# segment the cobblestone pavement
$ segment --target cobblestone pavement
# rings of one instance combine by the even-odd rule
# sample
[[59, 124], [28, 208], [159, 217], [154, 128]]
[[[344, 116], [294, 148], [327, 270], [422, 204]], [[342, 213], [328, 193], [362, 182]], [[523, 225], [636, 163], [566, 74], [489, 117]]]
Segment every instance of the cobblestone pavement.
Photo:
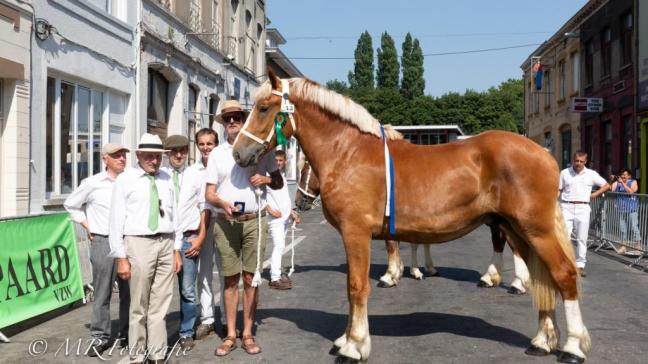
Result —
[[[475, 287], [481, 272], [489, 262], [491, 254], [490, 234], [487, 228], [483, 227], [457, 241], [432, 247], [432, 254], [440, 276], [417, 281], [410, 278], [406, 268], [405, 277], [397, 287], [385, 289], [375, 287], [378, 279], [385, 269], [386, 253], [382, 242], [374, 241], [371, 268], [372, 291], [369, 304], [369, 320], [372, 343], [371, 363], [552, 363], [557, 360], [555, 355], [540, 358], [525, 356], [524, 351], [536, 329], [537, 312], [532, 308], [530, 295], [514, 296], [506, 293], [507, 285], [512, 278], [512, 257], [507, 249], [504, 260], [504, 285], [493, 289], [482, 289]], [[339, 234], [324, 221], [321, 211], [315, 210], [305, 214], [296, 242], [296, 271], [293, 277], [293, 289], [288, 291], [270, 290], [264, 280], [258, 314], [257, 338], [264, 351], [258, 355], [249, 357], [240, 347], [223, 359], [212, 355], [219, 340], [215, 335], [199, 341], [194, 349], [185, 355], [171, 355], [170, 363], [333, 363], [335, 358], [328, 353], [334, 339], [341, 335], [345, 329], [348, 309], [346, 290], [346, 258]], [[582, 280], [582, 312], [592, 338], [592, 347], [587, 363], [646, 363], [648, 354], [648, 274], [625, 266], [620, 262], [589, 251], [588, 277]], [[3, 363], [29, 363], [37, 361], [56, 363], [97, 363], [103, 360], [76, 354], [78, 341], [87, 339], [90, 314], [90, 304], [63, 311], [41, 322], [32, 319], [28, 327], [9, 331], [11, 343], [0, 344]], [[173, 343], [177, 338], [179, 307], [176, 293], [168, 318], [169, 343]], [[116, 348], [111, 355], [106, 352], [104, 360], [113, 363], [128, 361]], [[567, 332], [561, 304], [557, 311], [558, 323], [562, 333]], [[409, 264], [409, 247], [403, 243], [401, 250], [405, 263]], [[29, 350], [43, 351], [46, 343], [48, 347], [42, 354], [30, 355]], [[284, 264], [289, 264], [289, 251], [284, 257]], [[80, 352], [84, 352], [87, 346], [81, 345]]]

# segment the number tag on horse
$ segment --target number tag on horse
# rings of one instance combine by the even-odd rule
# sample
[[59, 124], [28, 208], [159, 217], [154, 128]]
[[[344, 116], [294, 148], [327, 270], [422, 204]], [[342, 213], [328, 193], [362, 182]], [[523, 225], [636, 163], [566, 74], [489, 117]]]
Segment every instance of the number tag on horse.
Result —
[[282, 97], [281, 110], [281, 112], [288, 113], [294, 113], [295, 109], [295, 106], [289, 101], [287, 92], [286, 94], [285, 92]]

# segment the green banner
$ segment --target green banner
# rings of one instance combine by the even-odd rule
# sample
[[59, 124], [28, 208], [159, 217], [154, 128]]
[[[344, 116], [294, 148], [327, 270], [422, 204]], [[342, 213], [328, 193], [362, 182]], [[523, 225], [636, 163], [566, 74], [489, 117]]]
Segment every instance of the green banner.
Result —
[[74, 302], [83, 298], [84, 294], [73, 224], [67, 213], [0, 221], [0, 328], [16, 323]]

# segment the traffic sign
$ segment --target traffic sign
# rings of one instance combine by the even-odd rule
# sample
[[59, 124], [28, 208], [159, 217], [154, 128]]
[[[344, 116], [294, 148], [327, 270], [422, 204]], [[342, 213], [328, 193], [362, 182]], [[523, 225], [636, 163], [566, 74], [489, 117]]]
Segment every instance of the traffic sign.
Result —
[[603, 111], [603, 98], [574, 97], [572, 98], [571, 111], [574, 112], [584, 112], [599, 113]]

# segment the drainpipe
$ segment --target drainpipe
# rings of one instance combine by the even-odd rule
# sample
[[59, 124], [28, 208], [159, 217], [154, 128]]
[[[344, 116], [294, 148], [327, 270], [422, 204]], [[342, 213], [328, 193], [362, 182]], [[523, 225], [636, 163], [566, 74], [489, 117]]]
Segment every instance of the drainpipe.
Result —
[[29, 138], [30, 139], [29, 146], [29, 161], [28, 186], [29, 190], [28, 197], [28, 203], [27, 214], [31, 214], [32, 194], [32, 170], [34, 166], [32, 156], [33, 156], [32, 149], [32, 128], [33, 120], [32, 116], [33, 112], [33, 101], [34, 97], [33, 92], [33, 43], [34, 30], [36, 25], [36, 15], [34, 6], [30, 3], [24, 0], [17, 0], [17, 2], [25, 5], [31, 8], [32, 12], [32, 22], [30, 31], [29, 46], [29, 56], [30, 68], [29, 72], [30, 82], [29, 90], [30, 94], [29, 101], [29, 123], [30, 127]]
[[131, 139], [131, 145], [137, 146], [137, 141], [139, 140], [141, 133], [141, 103], [140, 98], [141, 92], [140, 90], [141, 86], [140, 82], [141, 70], [141, 38], [142, 28], [141, 24], [143, 21], [142, 0], [137, 1], [137, 17], [135, 33], [135, 60], [136, 64], [135, 79], [135, 111], [134, 124], [135, 122], [134, 134]]

